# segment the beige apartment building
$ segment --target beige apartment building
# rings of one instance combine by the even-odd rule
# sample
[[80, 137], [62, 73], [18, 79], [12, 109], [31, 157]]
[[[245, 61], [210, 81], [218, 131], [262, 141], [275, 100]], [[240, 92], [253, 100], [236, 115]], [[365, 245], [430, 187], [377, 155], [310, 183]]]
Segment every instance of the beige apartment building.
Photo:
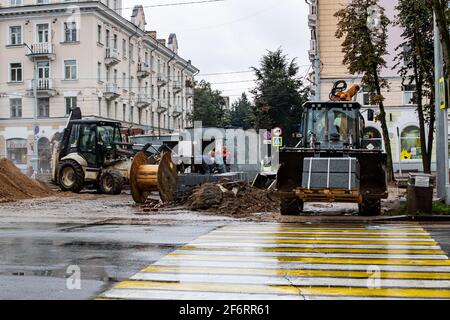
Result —
[[171, 133], [191, 125], [188, 116], [192, 112], [194, 76], [200, 71], [191, 62], [178, 56], [178, 44], [176, 35], [172, 33], [168, 39], [158, 39], [156, 31], [146, 31], [146, 19], [142, 6], [136, 6], [129, 21], [122, 16], [122, 0], [84, 1], [40, 0], [0, 0], [0, 54], [3, 66], [0, 70], [0, 158], [7, 157], [24, 170], [31, 164], [37, 140], [38, 168], [42, 173], [49, 169], [51, 141], [56, 133], [63, 131], [72, 107], [80, 107], [84, 116], [121, 121], [124, 126], [144, 129], [146, 133], [155, 135]]
[[[417, 111], [413, 101], [415, 86], [404, 86], [397, 70], [393, 70], [396, 53], [396, 48], [401, 42], [401, 28], [393, 26], [389, 27], [388, 49], [389, 55], [385, 57], [387, 62], [387, 67], [382, 72], [382, 76], [389, 81], [390, 88], [383, 92], [385, 99], [387, 118], [392, 148], [395, 171], [414, 170], [422, 170], [421, 152]], [[337, 19], [334, 14], [351, 0], [307, 0], [309, 7], [308, 21], [311, 33], [309, 56], [313, 71], [310, 76], [313, 98], [318, 101], [327, 101], [334, 82], [338, 80], [345, 80], [350, 84], [361, 82], [361, 77], [348, 74], [347, 67], [343, 65], [342, 40], [335, 37], [335, 33], [337, 29]], [[371, 140], [372, 144], [381, 147], [385, 147], [382, 139], [380, 123], [368, 121], [365, 113], [366, 121], [366, 139]], [[380, 0], [379, 4], [386, 9], [386, 15], [392, 20], [394, 19], [397, 0]], [[365, 110], [370, 109], [379, 112], [376, 107], [370, 106], [369, 94], [362, 89], [357, 99], [363, 106]]]

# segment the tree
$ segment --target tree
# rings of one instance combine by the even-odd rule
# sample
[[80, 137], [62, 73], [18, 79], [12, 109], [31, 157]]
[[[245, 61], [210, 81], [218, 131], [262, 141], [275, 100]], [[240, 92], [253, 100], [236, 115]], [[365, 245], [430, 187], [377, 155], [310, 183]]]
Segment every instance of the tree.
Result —
[[362, 76], [362, 84], [369, 90], [371, 105], [377, 105], [380, 111], [378, 119], [381, 123], [383, 139], [384, 139], [387, 156], [387, 166], [388, 180], [393, 181], [394, 177], [391, 144], [386, 119], [386, 114], [384, 106], [384, 98], [382, 94], [382, 90], [388, 88], [388, 82], [381, 75], [381, 70], [387, 67], [384, 57], [387, 53], [387, 29], [391, 22], [385, 14], [385, 10], [378, 5], [378, 0], [354, 0], [334, 14], [339, 19], [337, 27], [336, 36], [339, 39], [344, 38], [342, 45], [342, 51], [344, 55], [343, 63], [347, 66], [350, 74]]
[[[440, 39], [442, 46], [443, 57], [444, 63], [444, 75], [447, 80], [450, 76], [450, 37], [448, 11], [448, 0], [428, 0], [428, 5], [433, 8], [436, 18], [436, 23], [440, 33]], [[447, 100], [447, 106], [449, 101]]]
[[284, 129], [287, 142], [299, 123], [302, 110], [302, 106], [308, 99], [309, 91], [303, 85], [303, 83], [298, 76], [299, 69], [295, 59], [289, 60], [287, 55], [284, 54], [280, 48], [274, 52], [270, 51], [262, 57], [259, 68], [252, 68], [255, 72], [257, 86], [252, 92], [255, 97], [255, 107], [254, 109], [256, 129], [272, 129], [276, 127], [280, 127]]
[[[400, 67], [399, 71], [403, 79], [403, 85], [408, 85], [415, 84], [417, 96], [414, 102], [417, 104], [417, 108], [419, 120], [423, 167], [425, 173], [431, 173], [431, 166], [434, 136], [435, 117], [434, 72], [434, 39], [433, 10], [428, 4], [428, 0], [400, 0], [396, 9], [398, 13], [395, 24], [400, 26], [403, 30], [402, 36], [404, 40], [396, 49], [399, 52], [396, 58], [397, 63], [394, 68]], [[428, 144], [426, 134], [426, 124], [428, 124]], [[423, 103], [426, 98], [428, 103]]]
[[200, 83], [196, 84], [194, 95], [193, 111], [191, 115], [189, 115], [191, 121], [201, 121], [204, 127], [223, 127], [227, 125], [227, 111], [225, 107], [226, 105], [225, 99], [221, 96], [221, 92], [216, 90], [212, 90], [211, 84], [203, 80]]
[[252, 104], [244, 92], [241, 97], [232, 105], [232, 109], [230, 113], [230, 124], [234, 127], [238, 127], [247, 130], [254, 127], [254, 117], [253, 108]]

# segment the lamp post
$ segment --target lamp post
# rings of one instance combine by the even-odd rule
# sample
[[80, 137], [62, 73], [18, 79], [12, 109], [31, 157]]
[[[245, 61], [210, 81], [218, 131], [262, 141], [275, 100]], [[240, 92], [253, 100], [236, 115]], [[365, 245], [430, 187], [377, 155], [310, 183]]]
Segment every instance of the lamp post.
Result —
[[[38, 72], [37, 63], [34, 58], [34, 70], [32, 82], [33, 96], [34, 96], [33, 101], [33, 136], [34, 134], [33, 143], [33, 153], [31, 161], [32, 166], [35, 173], [38, 172], [38, 147], [37, 134], [39, 133], [38, 128], [39, 130], [38, 123], [38, 109], [37, 86]], [[33, 56], [35, 53], [31, 47], [27, 43], [23, 43], [28, 49]]]
[[[448, 110], [441, 110], [440, 106], [439, 81], [443, 74], [443, 63], [442, 50], [440, 40], [440, 33], [436, 21], [436, 16], [434, 13], [434, 32], [435, 78], [435, 96], [436, 100], [435, 104], [436, 112], [436, 131], [437, 175], [437, 193], [438, 197], [445, 200], [447, 204], [450, 204], [449, 189], [449, 175], [448, 142]], [[447, 86], [447, 81], [445, 81], [445, 86]]]

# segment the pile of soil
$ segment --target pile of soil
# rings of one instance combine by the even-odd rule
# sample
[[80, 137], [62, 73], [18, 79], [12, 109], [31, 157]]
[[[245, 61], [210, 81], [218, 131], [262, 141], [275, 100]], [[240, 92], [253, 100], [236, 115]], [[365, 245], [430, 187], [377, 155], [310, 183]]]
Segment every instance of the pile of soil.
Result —
[[254, 188], [245, 182], [231, 182], [218, 184], [212, 183], [208, 183], [194, 189], [192, 193], [186, 200], [186, 204], [189, 209], [195, 211], [201, 211], [210, 212], [223, 215], [231, 215], [244, 216], [259, 213], [275, 212], [279, 211], [280, 205], [279, 197], [271, 191]]
[[48, 187], [41, 183], [30, 178], [24, 174], [10, 161], [6, 159], [0, 159], [0, 203], [1, 203], [32, 198], [47, 197], [53, 195], [53, 192]]

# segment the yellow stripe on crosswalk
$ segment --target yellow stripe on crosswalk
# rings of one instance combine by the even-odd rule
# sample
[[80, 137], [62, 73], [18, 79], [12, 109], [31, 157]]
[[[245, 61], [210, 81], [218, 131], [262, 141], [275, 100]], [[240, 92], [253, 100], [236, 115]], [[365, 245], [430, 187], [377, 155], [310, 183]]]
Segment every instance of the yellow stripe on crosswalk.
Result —
[[370, 229], [336, 229], [328, 228], [324, 229], [302, 228], [277, 228], [255, 229], [235, 229], [225, 228], [218, 231], [223, 232], [240, 232], [245, 233], [268, 232], [289, 232], [293, 233], [298, 232], [309, 232], [313, 233], [320, 232], [346, 233], [372, 233], [376, 234], [381, 233], [403, 233], [407, 234], [410, 233], [417, 234], [415, 233], [430, 234], [421, 228], [419, 229], [380, 229], [376, 230]]
[[[408, 238], [417, 239], [431, 239], [432, 237], [426, 234], [420, 235], [379, 235], [371, 234], [367, 235], [349, 234], [329, 234], [306, 233], [302, 234], [298, 233], [255, 233], [251, 234], [246, 232], [245, 236], [264, 237], [275, 237], [298, 238], [307, 238], [311, 237], [320, 238], [356, 238], [356, 237], [381, 239], [387, 237], [391, 239], [410, 239]], [[239, 236], [239, 233], [219, 232], [212, 232], [209, 236], [218, 237], [228, 237]]]
[[290, 263], [288, 262], [327, 264], [348, 264], [371, 265], [411, 265], [418, 266], [416, 265], [429, 266], [450, 266], [450, 260], [431, 260], [419, 259], [415, 260], [399, 259], [393, 259], [353, 258], [324, 258], [302, 257], [271, 257], [249, 256], [235, 256], [231, 255], [227, 256], [207, 255], [189, 255], [187, 254], [171, 253], [163, 259], [191, 261], [235, 261], [258, 262], [271, 262]]
[[275, 252], [298, 253], [358, 253], [365, 254], [363, 253], [372, 254], [405, 254], [428, 255], [446, 255], [442, 250], [429, 250], [425, 249], [421, 250], [407, 249], [366, 249], [344, 248], [306, 248], [284, 247], [249, 247], [237, 246], [233, 247], [229, 246], [210, 246], [212, 247], [203, 246], [187, 245], [180, 248], [181, 251], [193, 251], [191, 250], [200, 251], [230, 251], [253, 252]]
[[[311, 277], [324, 277], [347, 278], [354, 278], [365, 279], [370, 278], [373, 274], [363, 271], [348, 271], [326, 270], [295, 270], [291, 269], [287, 270], [279, 269], [259, 269], [249, 268], [245, 269], [241, 268], [225, 268], [219, 267], [215, 268], [207, 267], [198, 267], [164, 266], [159, 265], [157, 266], [151, 266], [143, 270], [143, 272], [152, 273], [162, 273], [189, 274], [230, 275], [247, 275], [270, 276]], [[383, 271], [378, 274], [381, 279], [410, 279], [433, 280], [450, 280], [450, 273], [428, 272], [385, 272]]]
[[281, 239], [260, 239], [252, 237], [230, 238], [225, 238], [206, 236], [204, 236], [199, 238], [194, 242], [207, 241], [212, 243], [217, 242], [222, 242], [245, 243], [251, 241], [259, 243], [301, 244], [370, 244], [393, 245], [425, 245], [434, 246], [438, 244], [434, 241], [416, 241], [388, 240], [390, 241], [382, 240], [321, 240], [319, 239], [315, 240], [313, 239], [309, 240], [303, 239], [299, 240]]
[[125, 281], [117, 285], [115, 289], [125, 289], [179, 291], [234, 293], [267, 294], [273, 294], [313, 296], [337, 296], [360, 297], [382, 297], [387, 298], [391, 297], [406, 298], [434, 298], [439, 299], [446, 298], [450, 298], [450, 290], [444, 289], [440, 290], [432, 289], [398, 289], [394, 288], [384, 289], [378, 289], [343, 287], [306, 287], [284, 286], [249, 285], [233, 284], [203, 283], [187, 283], [140, 281]]

